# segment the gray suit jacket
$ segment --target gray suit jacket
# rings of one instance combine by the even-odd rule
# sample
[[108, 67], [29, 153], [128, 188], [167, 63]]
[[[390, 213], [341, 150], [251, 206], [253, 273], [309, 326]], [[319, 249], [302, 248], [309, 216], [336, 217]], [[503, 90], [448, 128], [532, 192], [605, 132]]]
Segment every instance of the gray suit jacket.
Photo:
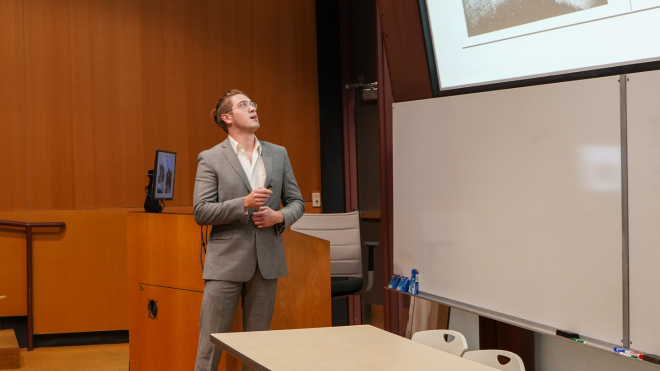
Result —
[[301, 217], [304, 211], [304, 202], [292, 170], [286, 148], [261, 141], [263, 158], [266, 171], [265, 187], [271, 183], [273, 192], [265, 205], [274, 210], [280, 210], [280, 199], [283, 205], [284, 223], [267, 228], [258, 229], [251, 220], [252, 209], [249, 210], [250, 219], [245, 218], [244, 199], [252, 190], [248, 179], [228, 139], [218, 145], [199, 154], [197, 172], [194, 190], [193, 209], [195, 220], [200, 225], [212, 225], [205, 261], [203, 280], [222, 280], [244, 282], [250, 279], [254, 273], [258, 262], [261, 273], [266, 280], [288, 275], [281, 234], [283, 231]]

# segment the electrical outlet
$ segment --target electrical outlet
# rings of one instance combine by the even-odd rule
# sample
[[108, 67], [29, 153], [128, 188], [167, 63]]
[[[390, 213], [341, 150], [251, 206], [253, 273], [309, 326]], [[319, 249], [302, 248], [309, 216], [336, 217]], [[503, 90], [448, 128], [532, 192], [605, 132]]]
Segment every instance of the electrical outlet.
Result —
[[312, 206], [315, 207], [321, 207], [321, 194], [319, 193], [314, 192], [313, 194], [312, 192]]

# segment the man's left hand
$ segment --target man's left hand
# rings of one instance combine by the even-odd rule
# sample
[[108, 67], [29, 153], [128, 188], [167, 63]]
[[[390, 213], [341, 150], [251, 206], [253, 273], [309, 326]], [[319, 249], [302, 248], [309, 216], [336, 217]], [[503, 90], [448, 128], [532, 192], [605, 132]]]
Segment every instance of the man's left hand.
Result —
[[270, 208], [266, 206], [262, 206], [259, 211], [252, 213], [252, 219], [255, 225], [259, 228], [265, 228], [270, 227], [276, 224], [284, 222], [284, 214], [280, 211], [275, 211]]

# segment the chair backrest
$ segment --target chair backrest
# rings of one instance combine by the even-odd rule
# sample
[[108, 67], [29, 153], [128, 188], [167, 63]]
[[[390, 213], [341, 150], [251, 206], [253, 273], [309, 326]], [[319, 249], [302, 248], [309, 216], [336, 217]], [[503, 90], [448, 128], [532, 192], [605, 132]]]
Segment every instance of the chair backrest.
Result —
[[360, 236], [360, 227], [359, 210], [349, 213], [317, 214], [309, 214], [305, 213], [298, 221], [291, 226], [291, 230], [330, 241], [331, 276], [336, 277], [362, 277], [362, 250]]
[[[464, 353], [463, 357], [470, 360], [495, 368], [504, 371], [525, 371], [524, 365], [522, 359], [516, 354], [512, 352], [501, 350], [478, 350], [476, 351], [471, 351]], [[498, 356], [502, 356], [511, 360], [503, 366], [498, 359]]]
[[[466, 338], [459, 332], [450, 330], [430, 330], [426, 331], [419, 331], [414, 333], [411, 340], [458, 356], [462, 356], [468, 347]], [[454, 340], [448, 341], [444, 338], [450, 334]]]

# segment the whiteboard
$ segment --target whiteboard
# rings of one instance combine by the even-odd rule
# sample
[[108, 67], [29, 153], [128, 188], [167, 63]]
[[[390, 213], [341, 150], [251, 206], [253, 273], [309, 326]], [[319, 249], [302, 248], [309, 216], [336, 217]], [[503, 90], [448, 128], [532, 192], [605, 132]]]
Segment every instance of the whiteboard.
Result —
[[413, 268], [420, 270], [420, 291], [597, 339], [620, 344], [622, 331], [622, 238], [619, 90], [618, 76], [604, 78], [393, 104], [394, 273], [409, 275]]
[[660, 342], [657, 337], [660, 332], [660, 268], [657, 264], [660, 260], [660, 72], [655, 71], [628, 75], [628, 160], [629, 198], [630, 300], [630, 333], [631, 347], [649, 353], [660, 354]]

